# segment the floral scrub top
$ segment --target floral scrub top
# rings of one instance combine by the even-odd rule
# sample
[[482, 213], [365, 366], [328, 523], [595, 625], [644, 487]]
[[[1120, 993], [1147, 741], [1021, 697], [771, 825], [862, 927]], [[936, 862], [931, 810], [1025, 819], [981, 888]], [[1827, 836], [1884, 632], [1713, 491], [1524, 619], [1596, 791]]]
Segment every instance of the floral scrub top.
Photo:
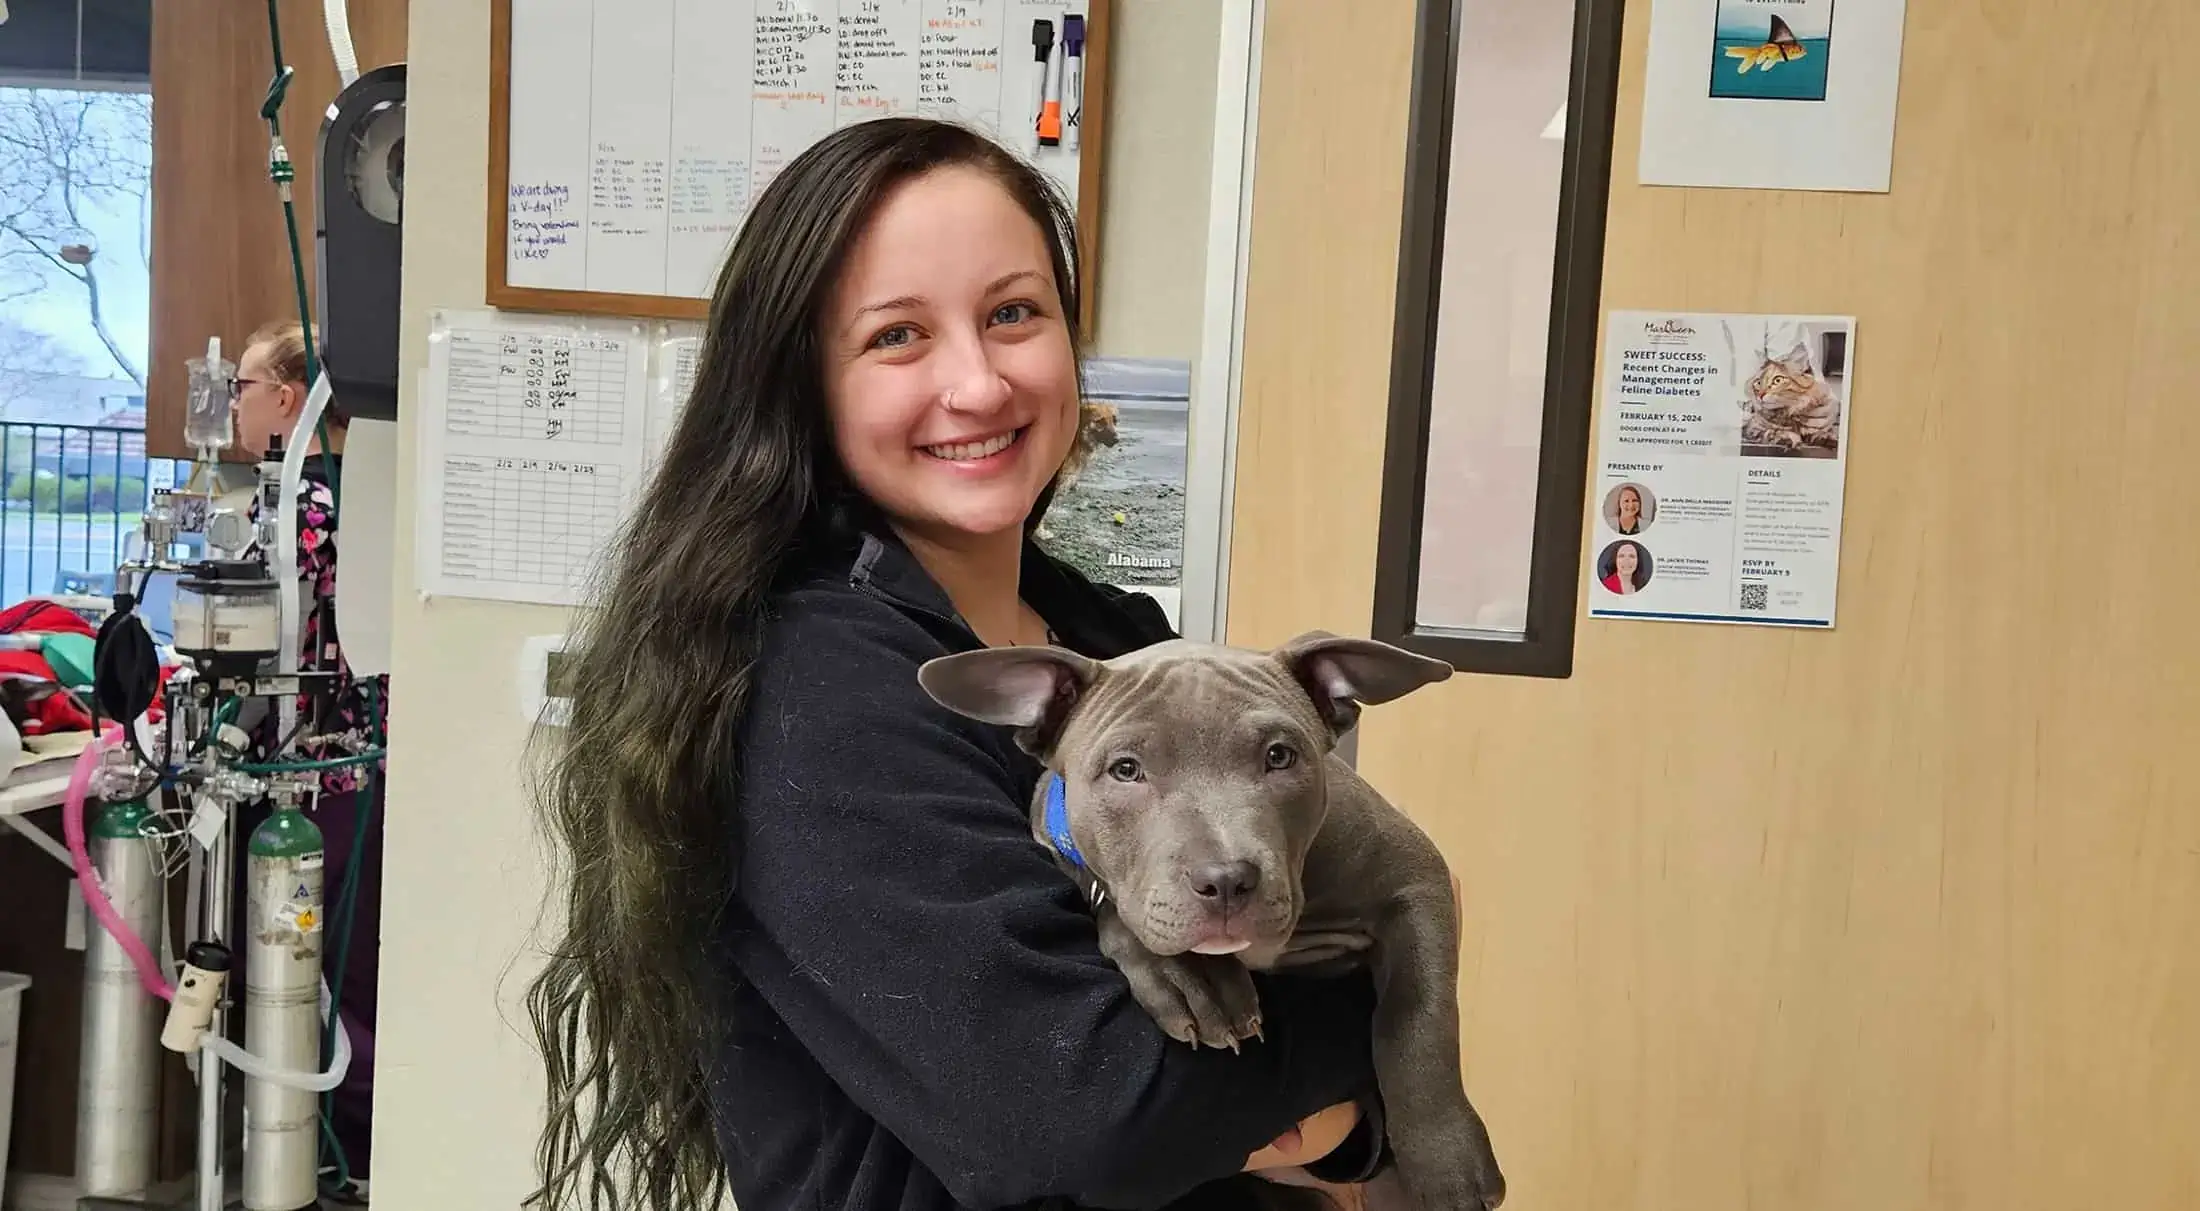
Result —
[[[308, 457], [299, 498], [298, 560], [300, 581], [306, 588], [307, 611], [302, 621], [300, 667], [306, 669], [337, 669], [349, 673], [336, 633], [334, 613], [337, 547], [335, 509], [320, 455]], [[373, 708], [369, 702], [370, 690], [386, 725], [388, 714], [388, 678], [381, 675], [349, 683], [317, 730], [322, 734], [358, 732], [363, 740], [373, 725]], [[321, 777], [323, 794], [357, 791], [364, 781], [365, 767], [353, 766], [324, 772]], [[300, 745], [297, 758], [315, 760], [348, 756], [350, 751], [336, 744]], [[271, 714], [253, 738], [262, 745], [274, 743], [276, 722]], [[307, 718], [313, 703], [303, 694], [297, 702], [301, 720]], [[341, 454], [333, 457], [341, 476]], [[258, 502], [254, 501], [253, 514], [257, 518]]]

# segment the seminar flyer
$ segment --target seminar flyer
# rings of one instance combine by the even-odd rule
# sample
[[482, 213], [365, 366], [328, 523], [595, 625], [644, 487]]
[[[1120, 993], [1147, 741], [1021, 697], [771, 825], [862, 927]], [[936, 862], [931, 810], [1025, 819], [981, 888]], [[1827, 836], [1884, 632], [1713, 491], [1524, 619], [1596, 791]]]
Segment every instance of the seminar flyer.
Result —
[[1610, 315], [1600, 396], [1598, 463], [1592, 486], [1597, 517], [1586, 549], [1591, 617], [1832, 628], [1835, 620], [1855, 320], [1851, 317], [1615, 312]]

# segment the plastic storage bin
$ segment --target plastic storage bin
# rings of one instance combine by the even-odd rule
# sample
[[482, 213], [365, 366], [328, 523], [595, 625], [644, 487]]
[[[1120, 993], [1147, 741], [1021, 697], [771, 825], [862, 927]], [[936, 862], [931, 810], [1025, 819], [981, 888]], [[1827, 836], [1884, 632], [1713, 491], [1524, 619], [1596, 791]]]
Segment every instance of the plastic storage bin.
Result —
[[11, 1127], [16, 1064], [20, 1031], [22, 998], [31, 983], [30, 977], [0, 971], [0, 1191], [5, 1191], [7, 1176], [6, 1165]]

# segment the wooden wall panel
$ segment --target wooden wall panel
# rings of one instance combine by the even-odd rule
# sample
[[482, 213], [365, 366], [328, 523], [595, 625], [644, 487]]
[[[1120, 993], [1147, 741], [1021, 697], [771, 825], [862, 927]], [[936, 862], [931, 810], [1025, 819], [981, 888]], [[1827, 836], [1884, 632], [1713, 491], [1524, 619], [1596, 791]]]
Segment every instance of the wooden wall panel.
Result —
[[[1630, 0], [1604, 282], [1606, 308], [1854, 312], [1859, 320], [1839, 628], [1830, 633], [1585, 620], [1570, 681], [1464, 676], [1366, 716], [1362, 766], [1436, 835], [1462, 876], [1469, 905], [1462, 992], [1470, 1078], [1513, 1182], [1508, 1211], [2039, 1211], [2084, 1203], [2126, 1211], [2184, 1211], [2200, 1202], [2200, 807], [2186, 752], [2200, 728], [2200, 661], [2186, 616], [2200, 589], [2189, 503], [2200, 421], [2184, 383], [2199, 337], [2200, 81], [2153, 29], [2168, 7], [2069, 0], [1911, 2], [1892, 194], [1864, 196], [1643, 188], [1634, 184], [1650, 0]], [[1232, 565], [1231, 638], [1265, 644], [1313, 626], [1367, 632], [1412, 18], [1412, 0], [1268, 4]]]
[[[267, 176], [267, 132], [258, 112], [274, 70], [265, 5], [241, 0], [160, 0], [153, 7], [152, 315], [147, 409], [148, 449], [155, 456], [186, 457], [180, 438], [184, 386], [183, 360], [202, 353], [209, 335], [221, 335], [226, 355], [234, 358], [243, 339], [263, 321], [297, 315], [297, 307], [280, 205]], [[322, 114], [337, 93], [337, 77], [323, 25], [322, 5], [314, 0], [278, 0], [285, 57], [296, 70], [281, 116], [283, 140], [298, 174], [294, 192], [310, 289], [317, 144]], [[405, 59], [406, 0], [349, 0], [352, 39], [362, 71]]]

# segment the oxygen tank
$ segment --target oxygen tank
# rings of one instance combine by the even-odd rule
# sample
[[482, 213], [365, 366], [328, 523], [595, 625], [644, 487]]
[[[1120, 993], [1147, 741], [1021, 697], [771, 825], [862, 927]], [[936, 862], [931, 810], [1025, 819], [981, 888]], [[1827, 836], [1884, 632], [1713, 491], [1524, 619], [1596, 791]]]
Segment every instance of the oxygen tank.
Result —
[[[156, 1125], [161, 1004], [144, 990], [130, 955], [104, 928], [94, 928], [86, 939], [75, 1171], [79, 1198], [142, 1199], [152, 1181]], [[117, 914], [139, 938], [155, 944], [162, 933], [164, 881], [145, 835], [154, 815], [143, 801], [109, 804], [87, 831], [89, 857]]]
[[[248, 844], [248, 907], [245, 969], [246, 1049], [277, 1068], [303, 1073], [321, 1070], [321, 1020], [318, 996], [322, 971], [324, 843], [320, 830], [293, 804], [279, 800], [271, 816], [253, 832]], [[245, 1211], [300, 1211], [317, 1203], [318, 1096], [310, 1090], [293, 1089], [246, 1077], [242, 1200]]]

